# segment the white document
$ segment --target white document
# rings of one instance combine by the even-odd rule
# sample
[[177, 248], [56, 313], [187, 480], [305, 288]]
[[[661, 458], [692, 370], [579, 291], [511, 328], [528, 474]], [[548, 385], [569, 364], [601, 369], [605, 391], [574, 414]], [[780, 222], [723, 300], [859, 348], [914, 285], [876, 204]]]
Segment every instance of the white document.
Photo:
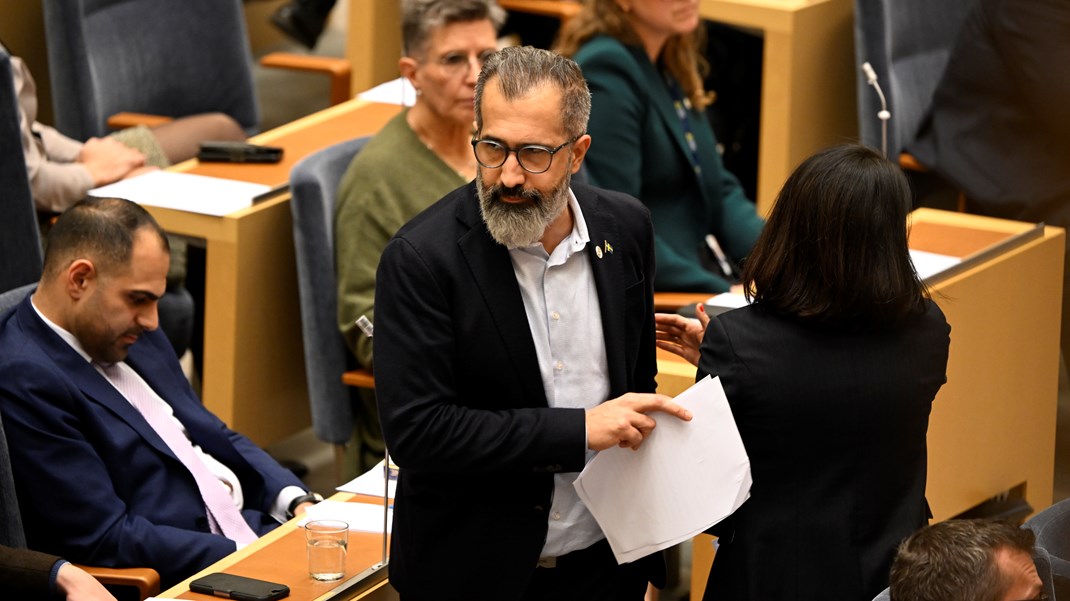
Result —
[[[384, 492], [384, 462], [380, 461], [377, 465], [368, 471], [354, 479], [337, 487], [336, 490], [344, 492], [382, 497]], [[395, 498], [397, 482], [395, 478], [391, 478], [388, 483], [388, 492], [387, 496], [390, 498]]]
[[410, 81], [403, 77], [395, 79], [378, 85], [357, 95], [357, 98], [373, 102], [406, 106], [414, 106], [416, 95], [415, 90]]
[[158, 170], [91, 190], [87, 194], [98, 197], [115, 197], [127, 199], [142, 205], [173, 209], [215, 216], [222, 216], [251, 206], [255, 197], [270, 190], [270, 186], [266, 185], [185, 173]]
[[727, 309], [731, 309], [744, 307], [750, 304], [745, 295], [740, 293], [730, 292], [726, 292], [715, 295], [706, 300], [704, 304], [719, 307], [723, 307]]
[[[326, 500], [309, 507], [306, 511], [305, 515], [297, 524], [303, 526], [310, 520], [340, 520], [346, 522], [351, 530], [378, 533], [382, 533], [384, 520], [383, 515], [385, 509], [382, 504], [373, 504], [357, 502], [345, 502]], [[387, 516], [387, 533], [392, 530], [392, 505]]]
[[962, 258], [944, 255], [917, 250], [910, 250], [909, 253], [919, 279], [924, 280], [960, 263]]
[[719, 379], [707, 377], [675, 398], [675, 402], [693, 412], [692, 422], [686, 422], [662, 413], [651, 413], [658, 425], [637, 451], [615, 447], [601, 452], [586, 466], [574, 484], [580, 497], [600, 525], [619, 563], [629, 562], [687, 540], [729, 516], [748, 498], [751, 485], [750, 464]]

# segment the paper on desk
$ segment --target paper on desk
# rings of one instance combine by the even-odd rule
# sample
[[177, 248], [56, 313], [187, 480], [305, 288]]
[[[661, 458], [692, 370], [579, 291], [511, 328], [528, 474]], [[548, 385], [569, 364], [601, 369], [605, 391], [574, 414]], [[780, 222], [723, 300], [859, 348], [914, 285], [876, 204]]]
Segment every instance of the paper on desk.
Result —
[[[382, 497], [384, 490], [384, 462], [380, 461], [377, 465], [368, 471], [354, 479], [337, 487], [336, 490], [344, 492]], [[394, 498], [397, 484], [396, 479], [390, 479], [387, 497]]]
[[402, 77], [378, 85], [372, 88], [358, 94], [357, 98], [373, 102], [406, 106], [414, 106], [416, 95], [415, 90], [411, 83], [408, 79]]
[[919, 279], [924, 280], [960, 263], [962, 258], [951, 256], [910, 249], [909, 253]]
[[255, 197], [271, 189], [266, 185], [170, 171], [152, 171], [142, 175], [97, 188], [89, 191], [89, 196], [124, 198], [142, 205], [174, 209], [215, 216], [223, 216], [235, 211], [250, 207]]
[[673, 399], [676, 403], [690, 410], [694, 417], [689, 423], [661, 413], [652, 413], [658, 424], [637, 451], [616, 447], [602, 451], [586, 466], [574, 484], [580, 497], [602, 528], [619, 563], [630, 562], [693, 537], [729, 516], [748, 498], [751, 484], [750, 464], [719, 379], [707, 377]]
[[[382, 504], [373, 504], [357, 502], [343, 502], [326, 500], [309, 507], [306, 511], [305, 517], [299, 521], [298, 525], [302, 526], [312, 520], [340, 520], [348, 523], [350, 530], [378, 533], [383, 532], [383, 514], [384, 508]], [[391, 531], [393, 509], [391, 509], [387, 518], [387, 532]]]

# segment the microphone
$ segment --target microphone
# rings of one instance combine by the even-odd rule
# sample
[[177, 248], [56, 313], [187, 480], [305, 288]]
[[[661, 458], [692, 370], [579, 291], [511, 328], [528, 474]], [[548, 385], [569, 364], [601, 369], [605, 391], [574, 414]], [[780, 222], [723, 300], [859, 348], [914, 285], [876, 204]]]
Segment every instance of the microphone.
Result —
[[881, 109], [877, 114], [882, 126], [882, 139], [881, 146], [883, 155], [888, 159], [887, 144], [887, 124], [891, 117], [891, 113], [888, 110], [886, 100], [882, 90], [877, 80], [877, 74], [871, 65], [868, 61], [861, 64], [861, 69], [866, 77], [868, 85], [873, 86], [878, 95], [881, 105]]

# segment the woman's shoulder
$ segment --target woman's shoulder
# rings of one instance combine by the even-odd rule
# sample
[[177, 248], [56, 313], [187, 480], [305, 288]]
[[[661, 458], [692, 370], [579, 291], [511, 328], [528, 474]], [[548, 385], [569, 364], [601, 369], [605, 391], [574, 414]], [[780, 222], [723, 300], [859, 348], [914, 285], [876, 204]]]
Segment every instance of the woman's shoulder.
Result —
[[582, 68], [591, 64], [612, 63], [639, 67], [634, 50], [614, 37], [606, 35], [598, 35], [585, 42], [576, 53], [573, 58]]

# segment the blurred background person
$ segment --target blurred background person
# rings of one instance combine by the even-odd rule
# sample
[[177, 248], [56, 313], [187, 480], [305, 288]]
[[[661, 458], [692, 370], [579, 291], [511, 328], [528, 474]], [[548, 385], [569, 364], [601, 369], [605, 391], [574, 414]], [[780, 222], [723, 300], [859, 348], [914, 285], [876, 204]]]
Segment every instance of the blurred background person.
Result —
[[[1070, 100], [1070, 4], [1064, 0], [978, 0], [964, 21], [927, 114], [909, 151], [925, 166], [966, 194], [966, 211], [983, 215], [1070, 228], [1070, 114], [1065, 109]], [[1064, 284], [1061, 341], [1065, 363], [1070, 350], [1070, 240], [1064, 255]]]
[[314, 49], [326, 26], [327, 20], [337, 0], [293, 0], [282, 5], [273, 12], [270, 18], [272, 24], [292, 39], [300, 43], [310, 49]]
[[[719, 375], [750, 459], [754, 483], [750, 498], [737, 512], [710, 530], [720, 538], [704, 599], [731, 600], [870, 600], [886, 587], [896, 545], [926, 522], [926, 434], [931, 403], [946, 379], [950, 327], [916, 276], [907, 248], [907, 214], [913, 196], [901, 170], [867, 147], [852, 145], [829, 148], [806, 160], [785, 182], [766, 226], [743, 267], [742, 281], [754, 303], [711, 318], [699, 348], [698, 377]], [[658, 314], [659, 345], [694, 359], [700, 327], [678, 315]]]
[[586, 164], [592, 184], [636, 196], [650, 208], [655, 229], [657, 270], [654, 289], [664, 291], [725, 292], [738, 281], [737, 262], [749, 253], [762, 228], [762, 221], [735, 177], [724, 168], [716, 139], [704, 109], [712, 102], [703, 85], [700, 67], [706, 67], [699, 50], [704, 41], [696, 0], [586, 0], [581, 12], [567, 23], [556, 46], [559, 52], [576, 60], [583, 70], [594, 99], [588, 132], [594, 140]]
[[[448, 193], [475, 178], [476, 163], [471, 144], [474, 115], [473, 105], [475, 84], [485, 58], [496, 51], [496, 32], [506, 17], [503, 10], [492, 0], [403, 0], [402, 5], [403, 56], [399, 61], [400, 73], [416, 88], [416, 103], [391, 120], [358, 154], [346, 171], [339, 188], [335, 222], [335, 245], [338, 288], [339, 326], [359, 364], [369, 369], [372, 364], [372, 343], [354, 323], [362, 314], [373, 320], [375, 275], [383, 248], [398, 229], [418, 213]], [[345, 479], [366, 470], [383, 458], [383, 446], [373, 392], [361, 389], [361, 401], [355, 411], [355, 456], [347, 458]]]

